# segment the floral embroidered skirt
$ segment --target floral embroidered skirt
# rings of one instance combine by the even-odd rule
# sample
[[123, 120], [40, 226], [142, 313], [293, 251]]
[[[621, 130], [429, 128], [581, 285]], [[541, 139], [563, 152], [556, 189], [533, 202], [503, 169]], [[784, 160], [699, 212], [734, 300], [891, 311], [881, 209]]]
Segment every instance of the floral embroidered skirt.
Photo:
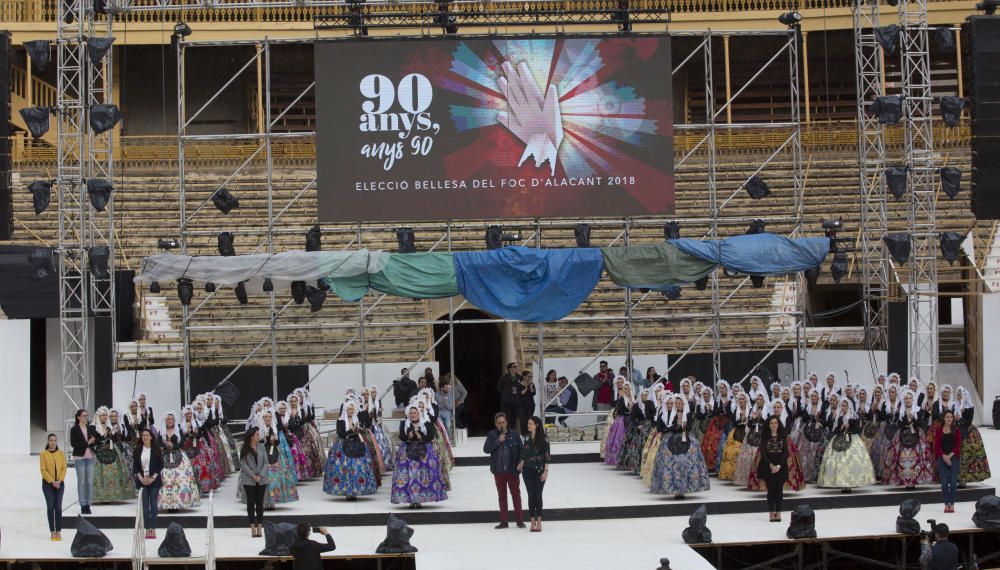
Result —
[[617, 465], [619, 453], [624, 442], [625, 434], [625, 416], [619, 416], [613, 421], [611, 426], [608, 431], [607, 440], [604, 449], [604, 463], [607, 465]]
[[821, 487], [838, 488], [847, 488], [862, 487], [874, 484], [876, 480], [874, 470], [869, 453], [860, 435], [849, 435], [850, 441], [848, 448], [844, 451], [838, 451], [834, 445], [838, 438], [846, 437], [840, 433], [827, 447], [823, 457], [816, 483]]
[[737, 462], [743, 443], [735, 438], [737, 430], [731, 429], [727, 437], [723, 451], [720, 465], [718, 478], [721, 480], [733, 480], [735, 475]]
[[658, 431], [652, 430], [643, 447], [642, 457], [639, 474], [642, 482], [646, 487], [651, 487], [654, 467], [657, 456], [659, 452], [661, 440], [664, 434]]
[[931, 452], [921, 431], [917, 430], [918, 439], [916, 445], [912, 447], [905, 446], [901, 441], [901, 435], [909, 428], [901, 428], [888, 446], [883, 456], [883, 483], [895, 486], [912, 486], [933, 483], [933, 477], [934, 465]]
[[745, 440], [737, 455], [733, 477], [733, 481], [736, 486], [747, 487], [750, 481], [750, 474], [756, 465], [755, 457], [759, 456], [759, 449]]
[[310, 461], [304, 452], [303, 447], [299, 439], [291, 431], [287, 436], [288, 441], [296, 473], [297, 479], [300, 481], [311, 479], [315, 474], [312, 470]]
[[[791, 438], [786, 435], [786, 444], [789, 450], [787, 464], [787, 476], [784, 487], [785, 490], [798, 491], [805, 489], [807, 485], [804, 474], [799, 463], [798, 452], [797, 448]], [[748, 482], [747, 489], [760, 492], [766, 492], [766, 481], [758, 477], [757, 470], [760, 460], [761, 455], [758, 447], [754, 458]]]
[[95, 504], [129, 500], [133, 499], [137, 496], [134, 482], [133, 484], [132, 465], [127, 465], [124, 455], [121, 450], [115, 447], [116, 460], [110, 464], [105, 464], [95, 460], [94, 467], [92, 501]]
[[958, 480], [959, 483], [981, 482], [992, 477], [985, 449], [981, 435], [976, 426], [969, 426], [963, 434], [960, 449], [960, 464]]
[[710, 472], [717, 472], [719, 468], [720, 454], [719, 452], [725, 444], [729, 425], [729, 417], [720, 414], [712, 417], [708, 424], [701, 445], [703, 454]]
[[391, 438], [387, 436], [381, 423], [377, 421], [373, 423], [372, 430], [373, 434], [378, 445], [382, 456], [384, 466], [386, 470], [392, 470], [395, 462], [395, 452], [393, 442]]
[[[687, 451], [683, 453], [672, 453], [669, 448], [669, 437], [665, 436], [662, 440], [653, 470], [651, 490], [655, 494], [674, 495], [682, 495], [710, 489], [710, 481], [708, 471], [699, 441], [689, 434], [687, 437], [689, 444]], [[667, 434], [676, 437], [681, 437], [676, 434]]]
[[181, 453], [181, 463], [175, 468], [164, 468], [161, 473], [162, 484], [158, 497], [158, 509], [163, 510], [190, 509], [200, 507], [200, 495], [198, 483], [194, 476], [190, 461], [185, 454]]
[[326, 467], [324, 471], [323, 488], [324, 493], [339, 496], [357, 496], [374, 494], [377, 490], [375, 476], [372, 470], [372, 462], [368, 452], [357, 458], [348, 457], [343, 450], [343, 440], [339, 440], [333, 443], [329, 451]]
[[[390, 499], [392, 504], [405, 504], [439, 502], [447, 499], [446, 483], [442, 478], [442, 472], [446, 471], [441, 467], [439, 458], [433, 446], [428, 443], [404, 443], [399, 446], [396, 457]], [[409, 445], [419, 445], [425, 447], [425, 456], [421, 459], [411, 459], [407, 454], [406, 450]]]
[[641, 469], [641, 465], [643, 449], [644, 444], [652, 430], [652, 423], [648, 421], [633, 421], [627, 429], [623, 444], [620, 451], [617, 463], [617, 470], [630, 471], [636, 473]]

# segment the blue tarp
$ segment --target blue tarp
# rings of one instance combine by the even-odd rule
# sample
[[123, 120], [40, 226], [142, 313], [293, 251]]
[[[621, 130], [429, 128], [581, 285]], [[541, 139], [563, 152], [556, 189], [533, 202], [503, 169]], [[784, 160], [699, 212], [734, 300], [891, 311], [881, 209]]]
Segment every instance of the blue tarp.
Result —
[[767, 233], [736, 236], [716, 241], [702, 241], [684, 238], [673, 240], [669, 242], [685, 253], [709, 261], [720, 264], [731, 271], [748, 274], [763, 275], [781, 275], [799, 272], [819, 266], [830, 252], [830, 239], [825, 237], [791, 239]]
[[596, 248], [578, 248], [545, 250], [515, 246], [480, 252], [455, 252], [454, 261], [459, 292], [474, 305], [499, 317], [530, 322], [556, 321], [574, 311], [590, 294], [600, 279], [603, 266], [601, 251]]

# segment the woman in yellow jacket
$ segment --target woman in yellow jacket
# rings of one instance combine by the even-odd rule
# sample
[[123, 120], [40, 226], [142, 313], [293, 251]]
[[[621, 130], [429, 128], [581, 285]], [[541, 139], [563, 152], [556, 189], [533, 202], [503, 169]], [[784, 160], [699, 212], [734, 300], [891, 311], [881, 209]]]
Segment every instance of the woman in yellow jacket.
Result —
[[43, 479], [42, 488], [46, 503], [46, 510], [48, 523], [50, 530], [50, 540], [55, 541], [61, 541], [62, 513], [62, 503], [64, 491], [64, 481], [67, 469], [67, 462], [65, 453], [58, 448], [58, 440], [56, 434], [48, 434], [46, 449], [40, 453], [40, 471]]

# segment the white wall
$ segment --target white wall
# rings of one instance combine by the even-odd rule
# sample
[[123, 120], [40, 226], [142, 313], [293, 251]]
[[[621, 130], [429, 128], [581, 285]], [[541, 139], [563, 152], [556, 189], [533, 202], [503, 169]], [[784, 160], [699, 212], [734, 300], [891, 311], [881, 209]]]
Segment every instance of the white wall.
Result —
[[25, 454], [30, 453], [30, 363], [31, 347], [30, 320], [0, 320], [0, 378], [3, 378], [4, 413], [0, 415], [0, 433], [4, 434], [0, 439], [0, 455]]
[[130, 370], [122, 371], [113, 373], [112, 384], [113, 406], [124, 411], [132, 399], [137, 397], [138, 393], [146, 393], [148, 405], [152, 406], [156, 417], [156, 425], [160, 425], [162, 414], [168, 410], [180, 411], [181, 405], [181, 368], [162, 368], [158, 369]]
[[984, 404], [984, 420], [989, 422], [991, 417], [993, 401], [1000, 392], [1000, 338], [1000, 293], [982, 294], [982, 344], [980, 348], [983, 360], [983, 394], [981, 394]]
[[[362, 372], [360, 362], [351, 364], [331, 364], [310, 385], [310, 394], [316, 406], [331, 409], [338, 409], [344, 398], [346, 389], [350, 387], [358, 388], [362, 387]], [[386, 394], [382, 400], [383, 406], [387, 411], [393, 408], [395, 403], [390, 389], [393, 381], [399, 378], [401, 369], [412, 364], [412, 362], [398, 362], [394, 363], [367, 363], [365, 367], [365, 386], [376, 385], [382, 394]], [[415, 380], [423, 374], [424, 368], [431, 367], [436, 378], [440, 377], [438, 361], [421, 362], [411, 373], [410, 377]], [[309, 376], [310, 380], [321, 369], [323, 365], [309, 365]]]
[[869, 385], [873, 384], [878, 374], [887, 373], [887, 351], [881, 351], [849, 350], [807, 350], [806, 355], [806, 372], [814, 372], [818, 374], [821, 380], [831, 371], [836, 375], [838, 382], [843, 383], [845, 379], [844, 371], [846, 370], [851, 383], [859, 383], [863, 385]]

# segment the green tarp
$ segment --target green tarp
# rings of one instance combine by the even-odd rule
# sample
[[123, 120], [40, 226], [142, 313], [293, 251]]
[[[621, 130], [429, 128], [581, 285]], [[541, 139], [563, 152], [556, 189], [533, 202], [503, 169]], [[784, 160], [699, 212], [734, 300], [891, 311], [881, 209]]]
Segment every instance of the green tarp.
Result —
[[371, 288], [384, 293], [405, 298], [421, 299], [450, 297], [458, 294], [458, 290], [453, 255], [446, 252], [438, 253], [421, 253], [395, 254], [389, 256], [389, 261], [382, 271], [370, 274], [369, 279]]
[[665, 242], [660, 244], [621, 247], [601, 248], [605, 270], [612, 281], [620, 287], [660, 289], [666, 286], [693, 282], [711, 273], [717, 264], [684, 253], [669, 243]]

